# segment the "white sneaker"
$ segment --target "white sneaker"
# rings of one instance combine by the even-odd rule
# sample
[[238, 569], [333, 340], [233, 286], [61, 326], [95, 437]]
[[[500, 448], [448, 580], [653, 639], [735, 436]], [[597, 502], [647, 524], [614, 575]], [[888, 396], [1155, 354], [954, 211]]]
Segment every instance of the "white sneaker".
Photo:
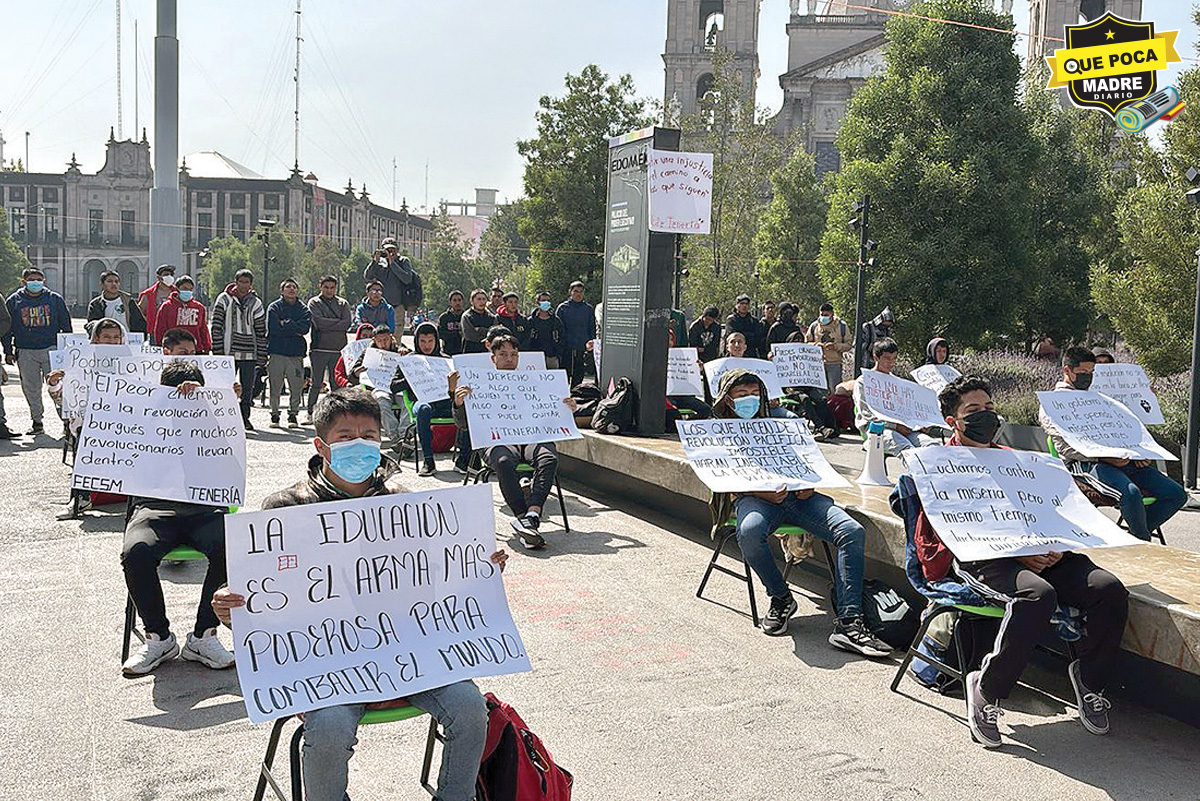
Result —
[[216, 628], [205, 631], [203, 636], [198, 638], [193, 634], [189, 634], [185, 645], [180, 654], [182, 659], [198, 662], [212, 669], [226, 669], [234, 665], [234, 655], [224, 647], [218, 638]]
[[89, 496], [79, 499], [77, 508], [74, 500], [68, 501], [66, 505], [56, 514], [56, 520], [63, 521], [73, 519], [85, 512], [91, 510], [93, 507]]
[[127, 676], [135, 676], [147, 674], [152, 671], [163, 662], [176, 657], [181, 652], [174, 634], [169, 634], [166, 639], [161, 639], [156, 635], [147, 633], [145, 643], [126, 660], [122, 666], [122, 673]]

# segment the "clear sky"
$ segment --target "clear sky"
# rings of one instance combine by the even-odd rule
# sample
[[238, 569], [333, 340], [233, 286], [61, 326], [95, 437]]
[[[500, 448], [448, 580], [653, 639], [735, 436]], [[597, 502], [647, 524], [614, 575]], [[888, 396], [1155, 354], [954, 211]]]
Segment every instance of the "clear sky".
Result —
[[[391, 203], [393, 157], [397, 162], [397, 195], [416, 208], [425, 202], [425, 164], [429, 164], [429, 201], [472, 199], [475, 186], [498, 188], [502, 199], [520, 196], [522, 165], [513, 143], [532, 134], [538, 97], [561, 92], [563, 76], [593, 62], [610, 74], [631, 73], [642, 96], [661, 97], [667, 0], [303, 0], [300, 166], [330, 188], [366, 184], [375, 201]], [[286, 177], [293, 161], [292, 130], [295, 0], [181, 0], [179, 13], [181, 118], [180, 153], [215, 149], [268, 177]], [[44, 0], [38, 3], [6, 2], [3, 9], [4, 45], [0, 50], [0, 130], [6, 139], [5, 160], [24, 156], [24, 131], [30, 131], [30, 162], [35, 171], [60, 171], [74, 151], [87, 172], [101, 168], [108, 131], [117, 121], [115, 0]], [[154, 0], [123, 0], [122, 67], [124, 134], [134, 138], [134, 20], [138, 20], [139, 125], [152, 130]], [[787, 0], [762, 0], [760, 104], [776, 110], [783, 100], [777, 77], [786, 70]], [[1154, 20], [1158, 30], [1179, 29], [1180, 55], [1195, 58], [1197, 37], [1186, 0], [1145, 0], [1143, 18]], [[1013, 10], [1019, 31], [1027, 28], [1027, 3], [1017, 0]]]

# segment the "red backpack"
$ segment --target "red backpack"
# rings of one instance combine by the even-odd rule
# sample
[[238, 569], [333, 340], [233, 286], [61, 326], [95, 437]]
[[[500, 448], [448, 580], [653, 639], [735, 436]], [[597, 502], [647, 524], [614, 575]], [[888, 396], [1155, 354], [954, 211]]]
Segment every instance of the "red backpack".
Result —
[[477, 783], [477, 796], [480, 801], [569, 801], [573, 784], [572, 773], [555, 764], [551, 755], [536, 734], [530, 731], [518, 713], [509, 705], [499, 700], [490, 692], [485, 697], [489, 716], [487, 737]]

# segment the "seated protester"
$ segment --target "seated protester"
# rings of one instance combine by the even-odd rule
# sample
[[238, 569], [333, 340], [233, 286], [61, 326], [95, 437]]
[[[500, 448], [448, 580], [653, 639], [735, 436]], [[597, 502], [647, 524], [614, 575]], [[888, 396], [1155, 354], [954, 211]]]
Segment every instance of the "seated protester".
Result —
[[795, 320], [800, 308], [795, 303], [785, 302], [778, 307], [778, 319], [770, 326], [767, 336], [768, 347], [772, 344], [786, 342], [793, 333], [802, 330]]
[[153, 337], [154, 342], [161, 343], [167, 331], [174, 329], [184, 329], [192, 333], [197, 349], [197, 353], [206, 354], [212, 350], [212, 344], [205, 305], [194, 299], [194, 281], [190, 276], [184, 275], [178, 279], [173, 290], [157, 312]]
[[[732, 331], [726, 334], [724, 341], [724, 355], [734, 358], [756, 358], [748, 355], [748, 347], [745, 335], [737, 331]], [[798, 416], [782, 406], [779, 399], [770, 399], [769, 404], [769, 413], [771, 418], [794, 418]]]
[[[1060, 431], [1043, 411], [1039, 408], [1039, 422], [1050, 438], [1059, 456], [1072, 472], [1087, 473], [1120, 496], [1119, 507], [1131, 534], [1144, 541], [1150, 541], [1151, 532], [1159, 528], [1186, 504], [1188, 497], [1185, 489], [1157, 470], [1152, 461], [1088, 457], [1071, 448], [1063, 438]], [[1086, 390], [1091, 386], [1096, 359], [1092, 352], [1082, 347], [1069, 347], [1062, 354], [1062, 379], [1054, 386], [1054, 391]], [[1156, 501], [1147, 507], [1142, 500], [1152, 496]]]
[[746, 342], [746, 353], [752, 358], [767, 358], [767, 349], [764, 341], [760, 341], [760, 333], [758, 319], [751, 314], [750, 307], [750, 297], [744, 293], [735, 298], [735, 311], [727, 317], [725, 330], [727, 337], [730, 332], [739, 332], [743, 334]]
[[385, 325], [391, 330], [395, 332], [395, 308], [383, 298], [383, 284], [378, 281], [370, 281], [366, 287], [366, 295], [356, 308], [353, 324], [358, 325], [368, 323], [374, 326]]
[[[269, 496], [263, 503], [263, 510], [404, 492], [397, 478], [398, 464], [380, 453], [380, 421], [378, 405], [362, 390], [351, 388], [332, 391], [320, 399], [312, 414], [316, 433], [313, 443], [317, 453], [309, 461], [307, 478], [291, 487]], [[466, 680], [407, 696], [407, 703], [432, 715], [440, 725], [445, 737], [436, 798], [448, 801], [466, 801], [473, 799], [487, 732], [488, 707], [473, 680]], [[364, 711], [395, 706], [395, 701], [370, 704], [346, 704], [304, 712], [304, 742], [300, 750], [303, 797], [312, 801], [341, 801], [347, 797], [348, 770], [359, 723]], [[211, 603], [222, 623], [230, 624], [231, 608], [245, 606], [245, 598], [222, 587]], [[503, 570], [508, 555], [500, 549], [490, 559]]]
[[[419, 401], [414, 398], [413, 409], [417, 431], [418, 448], [423, 456], [422, 466], [418, 471], [418, 476], [429, 476], [434, 474], [436, 468], [432, 446], [432, 427], [431, 422], [434, 417], [447, 418], [453, 415], [452, 399], [448, 398], [430, 403]], [[418, 325], [414, 333], [415, 353], [428, 356], [442, 357], [444, 355], [439, 348], [437, 326], [430, 322], [425, 322]], [[465, 429], [460, 429], [457, 436], [458, 455], [455, 461], [455, 469], [462, 474], [466, 473], [471, 451], [469, 432]], [[409, 386], [402, 373], [396, 385], [399, 392], [409, 392]]]
[[[738, 542], [746, 561], [758, 576], [771, 599], [770, 608], [760, 624], [767, 635], [784, 635], [797, 605], [768, 545], [769, 538], [779, 526], [787, 524], [803, 527], [815, 537], [832, 543], [838, 550], [834, 595], [837, 622], [828, 642], [835, 647], [867, 656], [880, 657], [889, 655], [892, 649], [868, 631], [863, 618], [862, 599], [865, 529], [827, 496], [813, 490], [714, 495], [711, 502], [715, 520], [722, 521], [736, 513]], [[766, 387], [758, 377], [745, 370], [735, 369], [722, 376], [713, 408], [716, 418], [767, 418]]]
[[565, 330], [562, 321], [554, 312], [550, 294], [543, 291], [537, 295], [538, 307], [529, 317], [529, 349], [542, 352], [545, 356], [547, 369], [559, 369], [564, 362]]
[[439, 316], [437, 325], [442, 351], [448, 358], [463, 352], [463, 346], [461, 330], [461, 318], [463, 310], [464, 300], [463, 293], [457, 289], [449, 293], [447, 310]]
[[[841, 426], [834, 410], [830, 403], [833, 393], [828, 393], [821, 387], [783, 387], [789, 399], [800, 405], [802, 412], [798, 415], [810, 421], [814, 437], [819, 442], [837, 439]], [[799, 330], [789, 336], [788, 342], [807, 342], [807, 333]], [[827, 380], [830, 374], [830, 364], [825, 364]]]
[[697, 348], [699, 359], [703, 363], [719, 358], [721, 343], [720, 311], [718, 307], [713, 306], [706, 309], [704, 313], [692, 323], [688, 330], [688, 346]]
[[[920, 447], [940, 443], [926, 431], [915, 431], [905, 425], [883, 420], [865, 401], [860, 380], [854, 386], [855, 426], [865, 434], [870, 422], [881, 421], [884, 425], [883, 440], [884, 450], [887, 455], [895, 456], [912, 447]], [[874, 369], [880, 373], [892, 374], [898, 357], [898, 344], [890, 338], [883, 338], [875, 341], [873, 347]]]
[[175, 356], [190, 356], [197, 355], [198, 349], [196, 338], [189, 330], [182, 328], [173, 328], [164, 332], [158, 340], [162, 348], [164, 355]]
[[853, 346], [853, 339], [850, 334], [848, 325], [835, 315], [832, 303], [826, 302], [821, 305], [817, 319], [810, 323], [804, 335], [790, 334], [787, 341], [800, 341], [818, 345], [822, 351], [822, 358], [826, 379], [826, 388], [830, 393], [841, 382], [843, 371], [843, 357]]
[[[679, 419], [708, 419], [712, 417], [712, 409], [704, 399], [695, 396], [685, 395], [669, 395], [666, 399], [666, 423], [668, 432], [674, 432], [674, 422]], [[670, 349], [676, 347], [675, 326], [668, 326], [668, 343]], [[686, 418], [679, 413], [682, 411], [691, 412]], [[703, 366], [698, 363], [701, 375], [703, 375]]]
[[460, 321], [461, 332], [463, 347], [463, 353], [481, 353], [488, 351], [484, 341], [487, 330], [497, 324], [496, 316], [488, 309], [488, 294], [481, 289], [476, 289], [471, 292], [470, 301], [471, 307], [462, 314]]
[[[537, 549], [545, 546], [545, 539], [538, 533], [541, 512], [554, 484], [557, 471], [557, 454], [554, 442], [519, 445], [503, 445], [485, 448], [483, 452], [484, 463], [497, 475], [503, 497], [514, 516], [511, 526], [528, 548]], [[492, 360], [497, 370], [516, 370], [519, 362], [519, 346], [512, 334], [503, 333], [496, 336], [491, 343]], [[458, 376], [456, 371], [449, 377], [454, 406], [454, 420], [460, 429], [468, 428], [465, 400], [472, 390], [470, 386], [457, 386]], [[529, 501], [526, 502], [516, 468], [522, 462], [531, 465], [533, 470]], [[562, 400], [573, 413], [576, 409], [576, 401], [570, 395]]]
[[927, 344], [925, 361], [921, 364], [926, 365], [938, 365], [947, 364], [949, 353], [949, 345], [947, 339], [940, 337], [935, 337]]
[[[347, 371], [347, 367], [343, 357], [339, 354], [334, 370], [334, 381], [336, 386], [331, 388], [331, 390], [352, 386]], [[374, 326], [365, 323], [358, 325], [355, 340], [369, 339], [373, 338], [374, 332]]]
[[[226, 582], [224, 519], [227, 509], [152, 498], [135, 498], [124, 535], [121, 560], [128, 592], [144, 624], [146, 640], [123, 664], [122, 671], [127, 676], [143, 675], [152, 671], [163, 662], [178, 655], [214, 669], [233, 667], [234, 657], [217, 638], [218, 620], [211, 603], [214, 592]], [[160, 563], [169, 551], [185, 543], [207, 556], [208, 568], [202, 587], [195, 625], [181, 650], [170, 627], [157, 570]], [[164, 365], [160, 379], [163, 385], [177, 387], [182, 394], [187, 394], [204, 385], [204, 376], [197, 364], [175, 361]]]
[[828, 405], [835, 418], [839, 431], [851, 431], [855, 429], [855, 418], [854, 396], [857, 386], [857, 382], [854, 378], [839, 383], [826, 399]]
[[[384, 435], [391, 440], [393, 450], [399, 450], [402, 443], [402, 430], [407, 429], [407, 425], [401, 425], [400, 415], [407, 418], [407, 413], [402, 404], [397, 404], [394, 390], [395, 378], [387, 387], [370, 387], [370, 392], [379, 405]], [[376, 325], [373, 330], [373, 344], [359, 356], [352, 367], [347, 373], [347, 377], [352, 385], [360, 385], [366, 369], [364, 361], [367, 350], [374, 348], [395, 352], [402, 352], [397, 346], [395, 338], [390, 328], [385, 325]]]
[[518, 341], [521, 350], [528, 350], [530, 339], [530, 320], [520, 312], [518, 307], [519, 297], [514, 291], [503, 294], [503, 305], [498, 312], [498, 322], [506, 328]]
[[[1085, 614], [1086, 633], [1076, 646], [1077, 659], [1067, 666], [1083, 727], [1095, 735], [1109, 732], [1107, 689], [1126, 622], [1128, 592], [1117, 578], [1094, 564], [1086, 555], [1073, 551], [959, 563], [939, 539], [924, 514], [911, 477], [903, 476], [892, 494], [892, 508], [904, 516], [921, 574], [913, 582], [927, 582], [936, 592], [975, 593], [990, 602], [1005, 605], [1005, 615], [991, 652], [984, 658], [981, 669], [966, 674], [968, 720], [973, 739], [989, 749], [1002, 745], [997, 719], [1001, 713], [999, 702], [1011, 693], [1036, 645], [1050, 632], [1059, 606], [1071, 606]], [[1002, 422], [994, 410], [990, 384], [976, 376], [962, 376], [949, 383], [939, 394], [940, 408], [953, 435], [946, 445], [979, 448], [999, 448], [992, 442]], [[949, 600], [953, 602], [979, 604], [978, 600]]]

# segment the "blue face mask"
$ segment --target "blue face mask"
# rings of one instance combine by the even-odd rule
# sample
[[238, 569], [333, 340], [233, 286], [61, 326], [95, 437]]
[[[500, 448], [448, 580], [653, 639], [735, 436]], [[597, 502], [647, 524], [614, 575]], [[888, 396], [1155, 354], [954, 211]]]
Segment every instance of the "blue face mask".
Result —
[[740, 418], [745, 419], [753, 419], [757, 414], [760, 407], [760, 399], [756, 396], [744, 396], [733, 400], [734, 413]]
[[380, 442], [360, 438], [358, 439], [330, 444], [329, 466], [332, 471], [346, 482], [356, 484], [366, 481], [380, 465]]
[[551, 307], [550, 301], [540, 301], [538, 305], [540, 310], [545, 311], [549, 311]]
[[193, 298], [194, 294], [193, 290], [179, 290], [178, 293], [181, 301], [186, 302], [190, 302]]
[[832, 321], [832, 317], [829, 315], [820, 315], [819, 318], [819, 322], [824, 325], [828, 325]]
[[35, 294], [43, 291], [45, 287], [44, 282], [40, 280], [26, 280], [25, 286], [27, 290]]

